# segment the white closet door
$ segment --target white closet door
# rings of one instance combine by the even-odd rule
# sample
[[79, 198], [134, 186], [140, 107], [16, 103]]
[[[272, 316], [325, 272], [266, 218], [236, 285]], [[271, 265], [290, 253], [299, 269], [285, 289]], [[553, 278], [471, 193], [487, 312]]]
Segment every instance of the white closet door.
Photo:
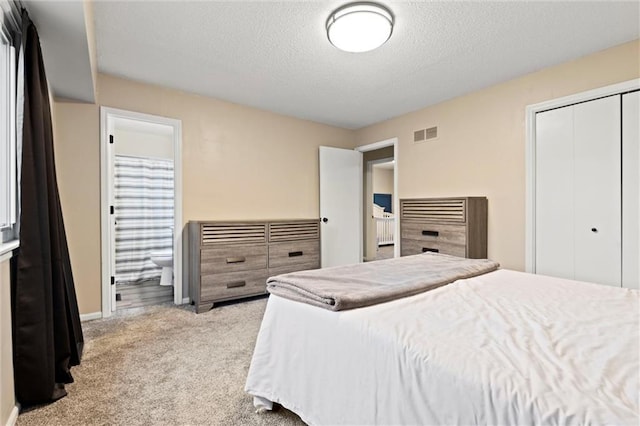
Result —
[[622, 109], [623, 113], [622, 122], [622, 192], [623, 196], [622, 213], [623, 228], [622, 239], [622, 286], [629, 288], [640, 288], [640, 251], [639, 247], [640, 235], [640, 209], [639, 205], [640, 191], [640, 91], [622, 95]]
[[620, 178], [621, 174], [620, 153], [620, 96], [613, 96], [536, 114], [536, 272], [544, 274], [617, 286], [621, 286], [621, 195]]
[[573, 107], [567, 107], [538, 113], [536, 117], [536, 214], [535, 238], [536, 244], [536, 273], [564, 278], [574, 279], [574, 230], [573, 226], [574, 216], [573, 199], [574, 195], [573, 168]]
[[621, 287], [621, 136], [620, 96], [612, 96], [592, 101], [574, 105], [574, 171], [575, 195], [575, 279]]

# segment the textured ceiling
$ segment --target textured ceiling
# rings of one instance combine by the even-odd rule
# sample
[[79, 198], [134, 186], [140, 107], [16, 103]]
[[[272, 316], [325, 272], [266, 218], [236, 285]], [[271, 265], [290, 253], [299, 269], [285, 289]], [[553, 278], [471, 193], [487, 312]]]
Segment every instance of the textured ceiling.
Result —
[[359, 54], [345, 53], [334, 48], [327, 40], [324, 25], [328, 15], [346, 1], [234, 2], [98, 1], [94, 5], [98, 59], [98, 68], [102, 72], [218, 98], [275, 112], [347, 128], [358, 128], [431, 105], [456, 96], [638, 38], [640, 31], [640, 2], [633, 2], [384, 2], [395, 14], [396, 24], [390, 40], [378, 50]]
[[22, 0], [36, 26], [40, 37], [47, 76], [56, 97], [78, 100], [84, 102], [95, 102], [94, 89], [88, 38], [85, 23], [85, 7], [83, 2], [77, 1], [66, 2], [50, 1], [30, 1]]

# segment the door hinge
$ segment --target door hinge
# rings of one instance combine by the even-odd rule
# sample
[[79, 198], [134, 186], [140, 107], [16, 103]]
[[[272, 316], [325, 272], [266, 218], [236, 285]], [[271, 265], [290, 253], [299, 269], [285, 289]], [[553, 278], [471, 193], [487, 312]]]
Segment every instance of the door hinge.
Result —
[[113, 215], [114, 213], [114, 207], [112, 204], [110, 207], [110, 214]]
[[115, 285], [115, 278], [116, 277], [112, 276], [111, 275], [110, 280], [111, 285]]
[[114, 143], [114, 137], [113, 135], [109, 135], [109, 143], [112, 144]]

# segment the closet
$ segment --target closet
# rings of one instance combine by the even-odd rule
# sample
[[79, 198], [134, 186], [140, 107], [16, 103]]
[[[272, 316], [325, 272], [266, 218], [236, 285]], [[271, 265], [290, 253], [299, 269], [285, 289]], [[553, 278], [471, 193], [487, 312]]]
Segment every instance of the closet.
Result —
[[640, 256], [637, 243], [640, 239], [638, 202], [640, 193], [639, 184], [640, 144], [640, 91], [616, 95], [536, 113], [535, 174], [535, 273], [616, 286], [638, 288]]

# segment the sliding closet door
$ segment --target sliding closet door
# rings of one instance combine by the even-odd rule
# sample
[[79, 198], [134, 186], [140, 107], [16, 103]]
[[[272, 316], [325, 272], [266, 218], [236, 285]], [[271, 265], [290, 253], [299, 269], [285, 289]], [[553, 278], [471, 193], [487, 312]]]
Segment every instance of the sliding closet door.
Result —
[[640, 92], [636, 91], [622, 96], [622, 108], [623, 114], [622, 119], [623, 133], [622, 146], [622, 180], [623, 202], [622, 218], [623, 222], [622, 245], [622, 282], [624, 287], [631, 288], [640, 288], [640, 251], [639, 247], [640, 235], [640, 209], [639, 205], [640, 191]]
[[574, 209], [573, 200], [574, 196], [573, 143], [573, 107], [567, 107], [538, 113], [536, 117], [536, 181], [535, 185], [536, 215], [535, 237], [536, 247], [536, 273], [551, 276], [574, 279]]
[[575, 253], [575, 279], [617, 286], [621, 285], [621, 139], [620, 95], [574, 105], [574, 171], [575, 193], [574, 205]]
[[621, 174], [620, 155], [620, 96], [613, 96], [537, 114], [536, 121], [536, 272], [543, 274], [617, 286], [621, 286], [621, 197], [620, 178]]

